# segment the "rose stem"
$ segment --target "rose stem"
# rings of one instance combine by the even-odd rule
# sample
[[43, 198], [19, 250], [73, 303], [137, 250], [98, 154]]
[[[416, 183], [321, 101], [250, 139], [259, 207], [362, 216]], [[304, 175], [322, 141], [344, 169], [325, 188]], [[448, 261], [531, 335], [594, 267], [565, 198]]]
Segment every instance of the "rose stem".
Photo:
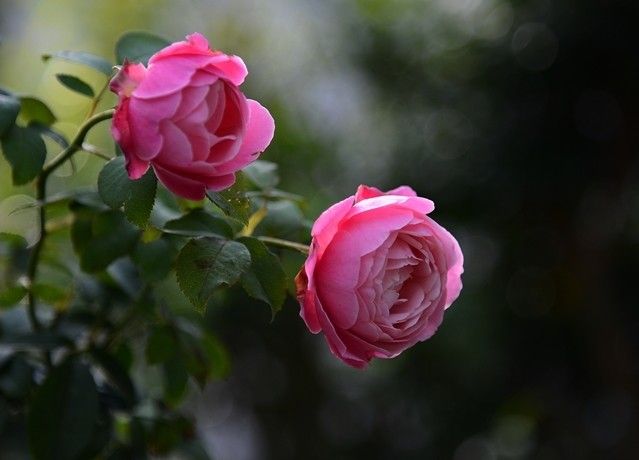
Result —
[[[105, 120], [112, 118], [115, 110], [111, 109], [95, 115], [84, 122], [81, 126], [72, 142], [55, 158], [48, 165], [43, 168], [37, 179], [36, 186], [37, 190], [36, 195], [37, 202], [45, 203], [46, 199], [46, 187], [49, 176], [75, 153], [82, 148], [82, 144], [90, 129], [95, 125]], [[36, 275], [42, 249], [47, 236], [46, 221], [46, 206], [39, 206], [38, 217], [39, 235], [30, 256], [27, 271], [27, 284], [28, 288], [27, 297], [28, 301], [27, 310], [29, 319], [32, 326], [33, 330], [37, 332], [42, 330], [43, 326], [38, 319], [36, 311], [36, 299], [34, 293], [34, 287]], [[47, 351], [45, 358], [48, 367], [51, 367], [51, 357]]]
[[304, 254], [308, 254], [310, 249], [311, 248], [307, 245], [282, 239], [265, 236], [259, 236], [256, 238], [267, 244], [278, 246], [289, 249], [296, 250]]

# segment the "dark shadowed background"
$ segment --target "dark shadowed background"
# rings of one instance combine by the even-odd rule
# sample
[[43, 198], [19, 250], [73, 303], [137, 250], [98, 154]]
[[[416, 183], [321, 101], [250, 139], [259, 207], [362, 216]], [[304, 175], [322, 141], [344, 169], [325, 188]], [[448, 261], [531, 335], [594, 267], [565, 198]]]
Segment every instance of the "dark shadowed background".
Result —
[[[435, 336], [393, 360], [376, 362], [366, 371], [351, 370], [330, 355], [323, 339], [307, 332], [292, 298], [271, 325], [267, 306], [232, 293], [230, 306], [209, 309], [207, 319], [231, 351], [233, 370], [228, 380], [212, 384], [202, 393], [194, 389], [186, 408], [199, 419], [199, 430], [210, 453], [219, 460], [296, 459], [626, 459], [639, 458], [639, 308], [636, 298], [639, 254], [639, 5], [636, 1], [590, 0], [364, 0], [345, 2], [334, 0], [162, 0], [158, 1], [0, 0], [0, 85], [19, 92], [33, 92], [58, 109], [59, 130], [70, 132], [86, 111], [86, 101], [62, 88], [53, 77], [60, 63], [41, 63], [40, 54], [61, 49], [86, 50], [112, 59], [113, 42], [126, 29], [145, 29], [175, 41], [196, 30], [208, 35], [212, 46], [243, 57], [250, 72], [244, 92], [273, 111], [277, 125], [275, 142], [262, 158], [279, 163], [285, 189], [309, 197], [305, 212], [310, 220], [364, 183], [388, 190], [404, 183], [437, 203], [433, 217], [457, 236], [466, 256], [464, 289]], [[31, 188], [12, 188], [7, 163], [0, 160], [0, 232], [18, 232], [29, 238], [33, 215], [9, 211], [30, 198]], [[23, 427], [8, 424], [0, 435], [0, 459], [25, 459]], [[57, 188], [94, 184], [100, 161], [82, 160], [77, 178], [57, 177]], [[291, 274], [302, 260], [290, 258]], [[85, 79], [99, 78], [88, 70]]]

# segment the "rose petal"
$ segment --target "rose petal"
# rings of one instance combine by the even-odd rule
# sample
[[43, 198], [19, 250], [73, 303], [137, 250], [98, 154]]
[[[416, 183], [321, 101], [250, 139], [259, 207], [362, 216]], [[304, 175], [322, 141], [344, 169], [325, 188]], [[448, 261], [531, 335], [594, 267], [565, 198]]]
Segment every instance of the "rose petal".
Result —
[[302, 308], [300, 310], [300, 315], [306, 324], [308, 328], [314, 335], [321, 331], [321, 328], [315, 307], [315, 294], [308, 289], [308, 278], [306, 274], [306, 266], [304, 266], [298, 273], [295, 279], [297, 298]]
[[164, 120], [161, 124], [160, 133], [163, 138], [163, 147], [156, 160], [161, 162], [166, 165], [170, 164], [187, 165], [193, 162], [193, 154], [189, 137], [176, 125], [170, 120]]
[[129, 155], [125, 154], [125, 164], [129, 178], [133, 180], [139, 179], [146, 173], [149, 168], [149, 162], [144, 161], [139, 159], [133, 155]]
[[[181, 99], [179, 93], [165, 97], [156, 99], [152, 101], [141, 100], [137, 98], [131, 98], [129, 106], [129, 124], [132, 133], [135, 133], [133, 146], [134, 152], [141, 160], [149, 161], [156, 157], [160, 152], [163, 146], [163, 139], [160, 133], [160, 124], [162, 120], [168, 119], [174, 115], [179, 105]], [[126, 148], [121, 144], [123, 150]]]
[[252, 155], [264, 151], [269, 145], [273, 139], [275, 126], [274, 120], [269, 111], [256, 101], [247, 98], [248, 114], [248, 121], [241, 148], [238, 156]]
[[385, 193], [374, 187], [364, 185], [360, 185], [357, 189], [355, 196], [355, 201], [356, 203], [365, 199], [367, 199], [385, 195]]
[[189, 85], [192, 78], [197, 70], [201, 68], [211, 61], [211, 57], [207, 55], [200, 55], [196, 56], [174, 56], [170, 59], [159, 60], [153, 63], [149, 62], [146, 78], [141, 82], [133, 93], [133, 96], [142, 99], [156, 98], [177, 93]]
[[149, 64], [153, 64], [166, 58], [173, 58], [182, 55], [203, 55], [209, 57], [216, 54], [222, 54], [219, 52], [214, 52], [210, 50], [207, 39], [202, 34], [198, 33], [194, 33], [187, 36], [185, 41], [176, 42], [164, 48], [153, 55], [149, 60]]
[[214, 91], [215, 86], [209, 87], [196, 87], [190, 86], [184, 89], [181, 93], [181, 97], [177, 109], [171, 118], [175, 121], [179, 121], [188, 117], [196, 110], [200, 110], [203, 105], [207, 110], [207, 116], [209, 111], [209, 107], [214, 108], [215, 106], [211, 106], [205, 102], [209, 92]]
[[351, 348], [347, 347], [336, 329], [326, 315], [322, 308], [317, 308], [318, 318], [331, 352], [340, 359], [346, 363], [356, 368], [363, 368], [369, 363], [370, 359], [363, 358], [357, 355], [357, 350], [352, 347]]
[[241, 85], [244, 81], [248, 73], [246, 66], [242, 59], [240, 57], [233, 55], [220, 54], [214, 58], [207, 68], [218, 76], [227, 80], [234, 85], [237, 86]]
[[153, 167], [158, 179], [170, 190], [174, 193], [185, 198], [197, 201], [203, 199], [205, 195], [205, 186], [201, 183], [176, 174], [158, 165], [157, 163], [153, 163]]
[[204, 182], [207, 189], [214, 191], [219, 191], [227, 189], [235, 183], [236, 178], [235, 174], [226, 174], [224, 175], [218, 175], [207, 178]]
[[274, 130], [274, 122], [269, 112], [257, 102], [251, 100], [247, 100], [249, 111], [249, 118], [247, 128], [236, 156], [231, 160], [219, 165], [219, 170], [223, 172], [239, 170], [256, 160], [259, 156], [258, 154], [267, 147], [273, 138]]
[[390, 233], [408, 222], [412, 219], [412, 214], [401, 209], [378, 208], [369, 212], [363, 219], [360, 215], [343, 222], [339, 231], [325, 250], [315, 269], [315, 275], [317, 282], [318, 295], [332, 318], [340, 328], [349, 328], [354, 324], [357, 318], [357, 300], [354, 290], [357, 285], [359, 270], [359, 261], [361, 257], [380, 247], [388, 237]]
[[134, 91], [145, 77], [147, 71], [143, 64], [133, 64], [126, 61], [109, 83], [109, 87], [111, 91], [117, 94], [121, 97], [130, 97]]
[[318, 257], [321, 256], [335, 234], [339, 225], [344, 217], [350, 210], [354, 202], [354, 197], [351, 196], [333, 205], [322, 213], [315, 222], [312, 228], [311, 233]]
[[410, 197], [417, 197], [416, 193], [411, 187], [407, 186], [401, 186], [394, 189], [390, 190], [385, 193], [388, 195], [398, 195]]
[[464, 271], [463, 266], [463, 254], [457, 240], [444, 228], [427, 216], [426, 221], [439, 240], [446, 259], [447, 271], [447, 278], [446, 289], [447, 293], [446, 302], [446, 309], [456, 300], [460, 293], [463, 286], [461, 276]]
[[383, 208], [391, 206], [396, 206], [410, 210], [417, 215], [422, 216], [428, 214], [434, 209], [434, 205], [432, 201], [424, 198], [416, 197], [409, 197], [398, 195], [384, 195], [380, 196], [369, 198], [356, 202], [350, 212], [348, 217], [356, 215], [360, 213], [379, 208]]

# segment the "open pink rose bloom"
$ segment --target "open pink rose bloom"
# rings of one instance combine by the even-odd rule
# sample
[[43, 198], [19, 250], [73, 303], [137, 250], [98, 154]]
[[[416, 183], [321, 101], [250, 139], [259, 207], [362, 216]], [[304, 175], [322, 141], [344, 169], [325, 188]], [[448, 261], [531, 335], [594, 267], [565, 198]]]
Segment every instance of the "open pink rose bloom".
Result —
[[462, 287], [463, 256], [455, 237], [426, 215], [434, 210], [434, 202], [417, 196], [411, 188], [404, 186], [385, 193], [372, 187], [360, 186], [356, 194], [332, 206], [319, 217], [313, 227], [310, 253], [296, 280], [302, 317], [312, 333], [323, 332], [332, 353], [349, 365], [359, 368], [365, 367], [372, 358], [391, 358], [417, 343], [431, 337], [441, 323], [445, 311], [459, 295]]
[[247, 70], [241, 58], [210, 50], [207, 40], [198, 33], [187, 36], [187, 41], [177, 42], [152, 55], [147, 67], [139, 63], [125, 63], [111, 82], [110, 89], [120, 97], [112, 125], [112, 133], [125, 155], [128, 174], [131, 179], [138, 179], [152, 166], [159, 180], [174, 193], [189, 199], [198, 200], [204, 197], [206, 190], [220, 191], [234, 184], [236, 172], [255, 160], [271, 141], [274, 133], [274, 121], [268, 111], [256, 101], [247, 99], [239, 89], [247, 74]]

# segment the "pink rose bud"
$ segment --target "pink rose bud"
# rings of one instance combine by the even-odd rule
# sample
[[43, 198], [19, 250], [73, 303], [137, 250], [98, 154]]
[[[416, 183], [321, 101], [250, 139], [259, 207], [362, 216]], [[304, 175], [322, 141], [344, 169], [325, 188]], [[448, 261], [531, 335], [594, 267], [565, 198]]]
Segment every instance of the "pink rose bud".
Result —
[[235, 173], [256, 159], [272, 140], [274, 132], [274, 121], [269, 112], [257, 102], [246, 98], [239, 88], [248, 72], [241, 58], [210, 50], [207, 40], [201, 35], [196, 33], [187, 37], [187, 41], [177, 42], [159, 51], [151, 57], [147, 68], [142, 64], [125, 63], [111, 82], [110, 89], [118, 95], [119, 99], [112, 125], [112, 133], [125, 155], [128, 174], [131, 179], [138, 179], [152, 166], [159, 180], [173, 193], [189, 199], [198, 200], [203, 198], [207, 189], [217, 191], [230, 187], [235, 182]]
[[462, 288], [463, 256], [455, 237], [426, 215], [435, 209], [433, 202], [417, 196], [411, 188], [404, 186], [384, 193], [377, 189], [361, 185], [356, 194], [332, 206], [319, 217], [312, 228], [312, 242], [309, 256], [296, 278], [298, 298], [301, 305], [301, 315], [311, 333], [323, 332], [333, 354], [353, 367], [362, 368], [373, 358], [393, 358], [416, 343], [431, 338], [443, 320], [444, 312], [458, 296]]

